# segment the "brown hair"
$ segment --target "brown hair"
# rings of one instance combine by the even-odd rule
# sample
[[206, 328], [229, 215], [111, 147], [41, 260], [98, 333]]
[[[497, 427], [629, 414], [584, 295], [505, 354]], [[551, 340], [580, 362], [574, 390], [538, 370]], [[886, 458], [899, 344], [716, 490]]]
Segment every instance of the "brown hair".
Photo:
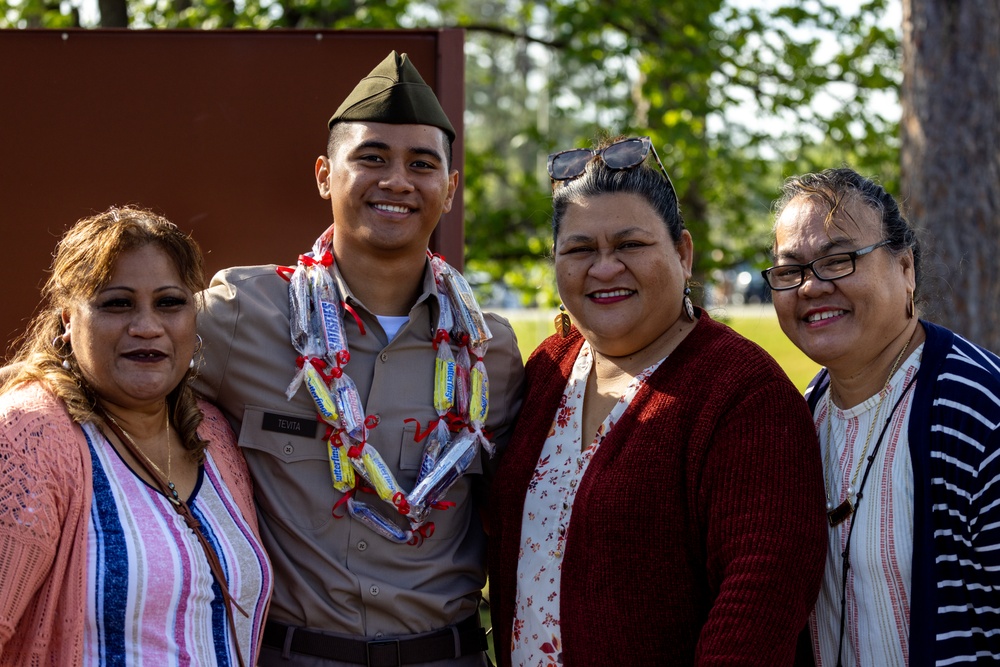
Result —
[[[42, 290], [42, 301], [12, 359], [16, 370], [0, 385], [0, 392], [27, 382], [38, 381], [64, 402], [73, 422], [102, 421], [100, 413], [95, 411], [98, 397], [83, 379], [73, 355], [71, 342], [63, 342], [62, 312], [76, 301], [90, 298], [109, 283], [119, 257], [124, 253], [154, 244], [172, 259], [185, 286], [195, 294], [205, 286], [202, 252], [194, 239], [166, 219], [147, 210], [135, 208], [112, 208], [104, 212], [80, 220], [67, 231], [57, 245], [49, 276]], [[187, 449], [192, 452], [195, 460], [201, 462], [205, 444], [196, 433], [202, 417], [188, 380], [194, 372], [190, 369], [179, 384], [166, 398], [174, 423]], [[63, 360], [68, 361], [69, 369], [63, 367]]]

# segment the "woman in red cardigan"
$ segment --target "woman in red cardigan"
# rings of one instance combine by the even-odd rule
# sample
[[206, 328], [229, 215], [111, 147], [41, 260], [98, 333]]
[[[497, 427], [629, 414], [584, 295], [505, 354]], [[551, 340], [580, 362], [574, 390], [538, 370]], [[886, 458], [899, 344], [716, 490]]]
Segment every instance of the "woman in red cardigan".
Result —
[[497, 658], [501, 665], [791, 665], [798, 638], [817, 596], [825, 555], [824, 495], [815, 431], [803, 398], [769, 354], [691, 305], [687, 283], [691, 276], [694, 243], [680, 216], [675, 190], [653, 149], [660, 171], [645, 164], [652, 144], [643, 136], [555, 154], [549, 157], [549, 172], [556, 183], [553, 216], [555, 268], [560, 295], [568, 313], [556, 318], [557, 334], [544, 341], [528, 362], [528, 390], [520, 418], [493, 485], [490, 575]]

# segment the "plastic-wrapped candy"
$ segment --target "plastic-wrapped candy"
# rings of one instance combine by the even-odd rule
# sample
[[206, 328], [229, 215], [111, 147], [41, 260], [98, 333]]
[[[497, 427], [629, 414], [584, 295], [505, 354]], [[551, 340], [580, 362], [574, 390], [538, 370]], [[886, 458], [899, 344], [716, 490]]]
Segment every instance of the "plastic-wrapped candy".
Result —
[[460, 347], [456, 356], [455, 406], [455, 409], [458, 415], [464, 418], [468, 418], [471, 397], [470, 382], [471, 361], [467, 345], [463, 344]]
[[338, 414], [334, 398], [329, 392], [326, 382], [320, 373], [312, 364], [307, 362], [303, 368], [305, 383], [310, 394], [316, 406], [319, 416], [328, 424], [339, 427]]
[[330, 273], [321, 266], [320, 270], [310, 270], [313, 302], [318, 306], [317, 320], [314, 327], [319, 329], [320, 338], [324, 343], [324, 352], [328, 360], [333, 361], [341, 350], [347, 350], [347, 342], [343, 332], [339, 296]]
[[356, 468], [361, 467], [364, 477], [371, 485], [381, 500], [392, 503], [397, 493], [404, 493], [396, 481], [391, 471], [377, 450], [370, 443], [365, 443], [362, 448], [359, 457], [350, 459]]
[[328, 454], [331, 465], [331, 475], [334, 488], [339, 491], [346, 492], [353, 488], [355, 484], [355, 472], [350, 458], [347, 454], [348, 446], [341, 440], [342, 432], [335, 432], [327, 442]]
[[333, 373], [334, 377], [333, 384], [334, 394], [339, 411], [342, 425], [347, 434], [361, 443], [366, 440], [365, 417], [358, 392], [353, 380], [346, 374], [337, 369]]
[[450, 300], [446, 291], [446, 287], [443, 282], [436, 282], [437, 286], [437, 295], [439, 306], [438, 330], [451, 331], [454, 326], [454, 322]]
[[311, 291], [308, 273], [308, 268], [300, 266], [289, 278], [290, 285], [289, 289], [290, 327], [291, 340], [294, 347], [300, 354], [306, 355], [309, 349], [309, 343], [312, 332], [310, 312]]
[[447, 291], [451, 299], [453, 307], [453, 316], [458, 327], [469, 334], [472, 346], [478, 346], [488, 341], [492, 336], [469, 284], [461, 274], [447, 266], [440, 274], [447, 285]]
[[440, 456], [431, 472], [421, 479], [407, 498], [409, 509], [407, 515], [416, 523], [424, 523], [432, 506], [443, 498], [448, 489], [465, 473], [474, 459], [478, 449], [479, 439], [478, 435], [466, 430], [456, 435], [446, 451]]
[[440, 416], [449, 411], [455, 403], [456, 375], [456, 361], [447, 340], [441, 340], [437, 345], [437, 351], [435, 361], [434, 388], [433, 400], [435, 409]]
[[391, 541], [402, 544], [410, 542], [413, 534], [411, 530], [401, 528], [391, 520], [379, 513], [370, 506], [351, 497], [347, 501], [347, 510], [350, 515], [380, 535]]
[[472, 349], [477, 359], [471, 370], [470, 379], [472, 396], [470, 401], [469, 420], [474, 431], [478, 435], [485, 450], [491, 458], [494, 454], [496, 445], [486, 437], [483, 431], [488, 414], [489, 396], [489, 382], [485, 365], [483, 361], [484, 349]]
[[420, 468], [417, 476], [417, 480], [423, 479], [426, 475], [430, 473], [438, 459], [450, 440], [450, 432], [444, 419], [439, 419], [434, 429], [427, 435], [423, 450]]
[[469, 413], [470, 421], [474, 428], [482, 428], [486, 421], [488, 414], [489, 384], [486, 367], [478, 350], [472, 350], [477, 358], [470, 371], [470, 379], [471, 395]]

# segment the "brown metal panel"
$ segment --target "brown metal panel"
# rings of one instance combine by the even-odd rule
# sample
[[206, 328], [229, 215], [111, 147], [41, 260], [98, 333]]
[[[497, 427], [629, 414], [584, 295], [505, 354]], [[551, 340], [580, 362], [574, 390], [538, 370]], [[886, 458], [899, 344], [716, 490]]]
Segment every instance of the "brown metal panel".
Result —
[[[453, 146], [454, 165], [459, 171], [460, 176], [459, 185], [455, 197], [456, 205], [463, 201], [464, 185], [464, 172], [462, 159], [464, 155], [464, 77], [465, 73], [464, 44], [464, 32], [459, 30], [442, 32], [438, 41], [438, 53], [435, 77], [437, 84], [436, 88], [445, 110], [455, 127], [457, 136]], [[439, 225], [432, 239], [432, 246], [455, 266], [461, 269], [464, 257], [464, 219], [460, 219], [460, 224]], [[460, 58], [454, 56], [455, 52], [463, 54]]]
[[[325, 150], [327, 120], [352, 87], [393, 49], [408, 53], [429, 85], [435, 89], [460, 136], [455, 150], [455, 168], [463, 169], [461, 133], [464, 98], [463, 31], [236, 31], [31, 30], [0, 32], [0, 190], [0, 232], [4, 241], [0, 277], [5, 287], [0, 322], [0, 341], [11, 342], [38, 303], [38, 291], [58, 236], [77, 219], [116, 204], [138, 204], [156, 210], [193, 233], [205, 251], [209, 274], [227, 266], [273, 262], [291, 264], [330, 222], [329, 204], [318, 196], [313, 177], [314, 159]], [[435, 235], [450, 262], [462, 263], [463, 206], [460, 195]]]

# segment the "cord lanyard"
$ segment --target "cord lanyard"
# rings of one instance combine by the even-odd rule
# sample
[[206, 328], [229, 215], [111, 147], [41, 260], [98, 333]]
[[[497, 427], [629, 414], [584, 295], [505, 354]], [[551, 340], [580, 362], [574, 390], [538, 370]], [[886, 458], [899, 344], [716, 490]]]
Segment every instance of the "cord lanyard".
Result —
[[[914, 373], [913, 377], [909, 380], [888, 415], [870, 455], [867, 457], [867, 461], [861, 481], [857, 491], [853, 508], [853, 513], [843, 553], [840, 627], [838, 647], [837, 667], [842, 667], [843, 645], [846, 626], [846, 594], [848, 578], [848, 572], [850, 568], [850, 545], [860, 504], [863, 497], [863, 491], [885, 435], [896, 411], [902, 403], [916, 379], [918, 374]], [[832, 410], [827, 415], [827, 420], [832, 420]], [[828, 384], [827, 392], [833, 388]], [[828, 441], [827, 446], [831, 446]]]

